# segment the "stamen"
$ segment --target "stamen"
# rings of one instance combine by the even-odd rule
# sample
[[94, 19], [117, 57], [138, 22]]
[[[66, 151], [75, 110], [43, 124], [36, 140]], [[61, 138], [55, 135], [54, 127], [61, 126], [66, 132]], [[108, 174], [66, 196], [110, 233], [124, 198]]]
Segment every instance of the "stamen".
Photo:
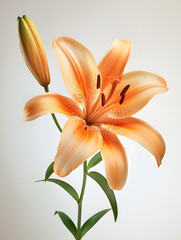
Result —
[[97, 88], [98, 90], [101, 86], [101, 76], [99, 75], [97, 75]]
[[123, 102], [125, 98], [125, 95], [122, 95], [120, 100], [119, 102], [120, 106]]
[[101, 95], [101, 98], [102, 108], [105, 104], [105, 96], [103, 92]]
[[130, 86], [130, 84], [129, 84], [125, 87], [124, 88], [121, 92], [120, 95], [121, 97], [125, 95], [125, 94], [128, 90]]

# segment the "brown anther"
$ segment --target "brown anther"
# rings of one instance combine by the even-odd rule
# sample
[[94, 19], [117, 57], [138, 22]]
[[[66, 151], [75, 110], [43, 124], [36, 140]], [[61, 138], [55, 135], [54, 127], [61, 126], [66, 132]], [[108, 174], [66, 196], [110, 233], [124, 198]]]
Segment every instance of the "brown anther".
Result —
[[101, 76], [99, 75], [97, 75], [97, 88], [98, 90], [101, 86]]
[[121, 97], [125, 95], [125, 94], [128, 90], [130, 86], [129, 83], [128, 85], [124, 87], [125, 88], [121, 91], [120, 95]]
[[119, 102], [120, 106], [123, 102], [125, 98], [125, 95], [122, 95], [120, 100]]
[[87, 126], [83, 129], [87, 130]]
[[105, 96], [103, 92], [101, 95], [101, 98], [102, 108], [105, 104]]

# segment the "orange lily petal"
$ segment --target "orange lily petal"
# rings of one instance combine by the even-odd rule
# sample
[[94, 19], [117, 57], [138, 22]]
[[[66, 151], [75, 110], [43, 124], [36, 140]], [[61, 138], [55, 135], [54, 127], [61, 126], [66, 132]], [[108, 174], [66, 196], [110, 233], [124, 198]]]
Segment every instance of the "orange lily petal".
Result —
[[99, 65], [99, 67], [103, 81], [103, 87], [106, 82], [106, 78], [110, 76], [112, 76], [115, 78], [117, 78], [121, 76], [123, 72], [129, 58], [131, 50], [132, 44], [132, 42], [130, 42], [123, 40], [116, 39], [113, 43], [112, 47], [102, 60]]
[[110, 119], [104, 122], [106, 123], [105, 127], [113, 133], [122, 135], [134, 140], [140, 144], [150, 152], [156, 159], [158, 166], [160, 166], [163, 155], [164, 157], [166, 146], [165, 148], [165, 143], [161, 135], [151, 126], [145, 122], [139, 119], [131, 117], [123, 119]]
[[55, 158], [54, 169], [55, 174], [60, 175], [58, 176], [63, 177], [67, 175], [81, 164], [88, 158], [94, 154], [100, 148], [102, 144], [102, 137], [98, 127], [92, 126], [88, 126], [85, 121], [78, 117], [71, 117], [66, 123], [63, 129], [57, 153]]
[[[108, 103], [108, 106], [105, 106], [105, 115], [98, 121], [102, 121], [102, 119], [106, 117], [104, 116], [106, 115], [111, 118], [125, 118], [131, 116], [136, 113], [140, 110], [156, 95], [160, 93], [162, 93], [168, 90], [167, 87], [166, 81], [164, 79], [157, 75], [152, 73], [141, 71], [136, 71], [134, 72], [130, 72], [123, 75], [120, 82], [117, 86], [115, 91]], [[125, 95], [125, 98], [122, 104], [120, 104], [120, 98], [121, 100], [120, 94], [123, 89], [129, 85], [130, 85], [128, 90]]]
[[27, 121], [33, 120], [45, 114], [57, 112], [58, 113], [62, 113], [68, 116], [68, 117], [73, 116], [78, 116], [83, 117], [83, 115], [82, 111], [78, 105], [75, 101], [67, 97], [65, 97], [55, 93], [44, 93], [46, 94], [39, 95], [35, 97], [34, 97], [27, 102], [24, 109], [24, 120]]
[[71, 38], [65, 37], [60, 37], [57, 41], [53, 41], [53, 46], [56, 51], [59, 62], [60, 67], [62, 74], [64, 80], [67, 88], [71, 96], [80, 104], [84, 104], [85, 99], [86, 110], [89, 111], [92, 107], [96, 101], [100, 93], [100, 89], [97, 89], [97, 76], [100, 75], [97, 65], [92, 55], [89, 50], [80, 43]]
[[110, 188], [119, 190], [122, 189], [125, 184], [127, 178], [128, 168], [127, 159], [125, 151], [122, 145], [116, 135], [107, 130], [103, 128], [100, 128], [101, 133], [103, 138], [103, 143], [101, 149], [101, 153], [104, 161], [108, 183], [110, 187]]

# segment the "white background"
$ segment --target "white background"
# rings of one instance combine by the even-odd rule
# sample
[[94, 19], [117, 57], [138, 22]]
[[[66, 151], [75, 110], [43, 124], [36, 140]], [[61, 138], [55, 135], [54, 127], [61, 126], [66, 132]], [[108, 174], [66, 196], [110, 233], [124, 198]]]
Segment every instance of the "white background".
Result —
[[[160, 131], [166, 142], [167, 149], [162, 166], [158, 169], [155, 160], [152, 155], [136, 143], [126, 138], [120, 138], [127, 152], [129, 163], [129, 174], [126, 186], [122, 191], [116, 193], [119, 209], [119, 217], [117, 223], [114, 223], [111, 211], [85, 236], [85, 240], [99, 239], [144, 240], [177, 240], [181, 239], [181, 230], [180, 226], [181, 218], [181, 162], [180, 155], [181, 143], [180, 139], [181, 133], [180, 93], [181, 87], [181, 4], [179, 0], [165, 1], [166, 0], [112, 1], [107, 0], [101, 1], [72, 1], [53, 0], [49, 1], [38, 0], [24, 1], [18, 0], [1, 1], [0, 18], [0, 63], [1, 91], [0, 98], [1, 108], [0, 112], [1, 116], [0, 133], [1, 140], [0, 167], [0, 239], [5, 240], [50, 240], [69, 240], [73, 239], [58, 217], [53, 215], [55, 210], [61, 210], [65, 212], [76, 222], [77, 206], [68, 194], [52, 183], [34, 183], [37, 179], [42, 179], [48, 165], [53, 161], [59, 141], [60, 135], [49, 115], [43, 117], [32, 122], [22, 123], [24, 104], [32, 97], [43, 92], [41, 88], [26, 67], [22, 58], [18, 44], [16, 17], [25, 14], [34, 22], [42, 38], [48, 58], [51, 75], [51, 81], [50, 90], [68, 96], [60, 72], [56, 55], [52, 47], [52, 40], [64, 35], [74, 38], [81, 42], [91, 50], [98, 63], [110, 47], [115, 38], [133, 41], [133, 49], [126, 71], [139, 70], [145, 70], [159, 74], [167, 80], [169, 91], [164, 94], [157, 96], [142, 110], [136, 116], [143, 119]], [[83, 206], [83, 221], [98, 211], [110, 206], [102, 191], [92, 180], [88, 179]], [[79, 191], [82, 179], [82, 168], [80, 167], [65, 179]], [[62, 127], [66, 120], [66, 116], [58, 115]], [[104, 167], [102, 162], [96, 169], [104, 174]]]

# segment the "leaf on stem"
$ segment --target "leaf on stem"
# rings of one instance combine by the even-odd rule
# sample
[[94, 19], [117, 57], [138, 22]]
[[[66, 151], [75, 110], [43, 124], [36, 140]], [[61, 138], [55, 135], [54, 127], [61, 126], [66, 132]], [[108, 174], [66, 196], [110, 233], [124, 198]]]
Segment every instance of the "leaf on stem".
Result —
[[77, 233], [77, 229], [74, 223], [70, 218], [69, 216], [64, 213], [60, 211], [56, 211], [54, 215], [58, 214], [60, 218], [69, 231], [72, 233], [75, 238], [76, 238]]
[[[52, 182], [58, 185], [64, 189], [66, 191], [78, 202], [79, 202], [79, 197], [77, 192], [76, 191], [71, 185], [64, 181], [58, 179], [51, 178], [47, 179], [48, 182]], [[44, 180], [36, 181], [37, 182], [42, 182], [44, 181], [45, 183], [45, 178]]]
[[106, 209], [104, 210], [103, 210], [97, 213], [90, 218], [85, 222], [81, 228], [81, 237], [83, 237], [96, 223], [111, 209]]
[[87, 171], [91, 168], [95, 166], [100, 162], [102, 161], [102, 159], [101, 152], [98, 152], [97, 154], [93, 156], [93, 157], [89, 162], [87, 167]]
[[49, 166], [47, 169], [46, 173], [45, 174], [45, 181], [47, 181], [51, 175], [52, 175], [54, 171], [53, 172], [53, 168], [54, 160]]
[[116, 200], [114, 192], [110, 188], [105, 177], [99, 173], [97, 172], [91, 171], [93, 172], [88, 173], [88, 176], [95, 180], [99, 185], [102, 189], [106, 195], [111, 205], [114, 216], [114, 219], [116, 223], [118, 212], [117, 202]]

